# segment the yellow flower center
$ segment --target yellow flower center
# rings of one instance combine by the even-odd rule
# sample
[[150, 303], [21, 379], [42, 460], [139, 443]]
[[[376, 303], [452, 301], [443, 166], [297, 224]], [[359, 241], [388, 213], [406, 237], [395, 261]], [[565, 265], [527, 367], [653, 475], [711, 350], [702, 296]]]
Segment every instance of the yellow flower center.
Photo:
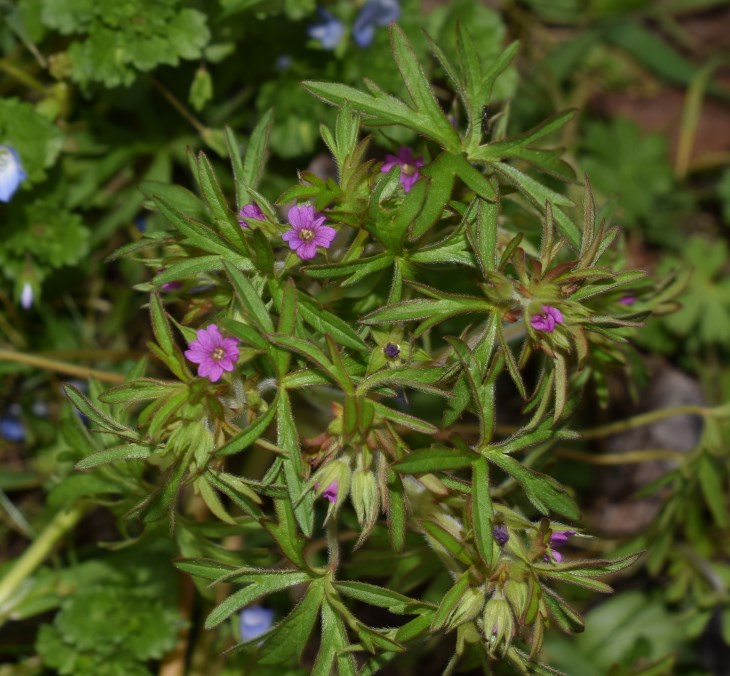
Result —
[[402, 165], [401, 166], [401, 170], [403, 174], [410, 176], [414, 174], [417, 170], [417, 168], [413, 165], [406, 163]]
[[298, 233], [298, 238], [302, 241], [307, 242], [312, 241], [315, 236], [315, 232], [311, 229], [301, 229]]
[[225, 356], [225, 352], [223, 348], [222, 347], [218, 347], [213, 350], [213, 351], [211, 355], [212, 359], [217, 362], [224, 358]]

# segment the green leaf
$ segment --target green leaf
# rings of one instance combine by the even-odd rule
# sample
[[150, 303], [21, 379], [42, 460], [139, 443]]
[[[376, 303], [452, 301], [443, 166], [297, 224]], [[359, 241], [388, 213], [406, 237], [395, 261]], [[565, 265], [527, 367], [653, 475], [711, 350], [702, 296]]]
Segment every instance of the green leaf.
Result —
[[132, 404], [147, 400], [156, 399], [168, 395], [170, 391], [182, 387], [180, 383], [152, 379], [150, 378], [140, 378], [106, 390], [100, 394], [99, 400], [108, 404]]
[[[243, 164], [243, 170], [241, 178], [245, 187], [252, 189], [257, 189], [266, 164], [268, 144], [273, 124], [273, 112], [270, 108], [260, 117], [252, 133], [247, 147]], [[239, 206], [244, 206], [242, 201]]]
[[153, 332], [158, 344], [165, 354], [170, 355], [174, 354], [175, 350], [175, 343], [169, 321], [159, 294], [155, 292], [151, 295], [149, 306]]
[[401, 552], [405, 544], [406, 528], [406, 515], [405, 494], [403, 485], [401, 480], [397, 473], [391, 469], [387, 469], [387, 486], [388, 490], [387, 517], [388, 521], [389, 537], [392, 549], [396, 552]]
[[455, 448], [439, 447], [434, 447], [413, 451], [407, 455], [405, 459], [399, 461], [392, 466], [395, 470], [405, 473], [414, 474], [461, 469], [470, 466], [477, 457], [476, 454]]
[[145, 459], [151, 456], [155, 451], [155, 449], [141, 444], [127, 444], [127, 445], [106, 449], [88, 456], [81, 460], [75, 465], [75, 469], [80, 470], [88, 470], [106, 464], [137, 459]]
[[572, 520], [578, 520], [580, 515], [576, 505], [563, 486], [549, 476], [542, 474], [524, 466], [512, 457], [493, 451], [486, 456], [489, 460], [515, 479], [519, 483], [531, 503], [543, 514], [548, 515], [551, 510]]
[[234, 613], [255, 601], [270, 594], [310, 580], [309, 576], [305, 573], [297, 571], [288, 572], [278, 571], [274, 573], [262, 573], [255, 582], [231, 595], [214, 609], [208, 616], [205, 623], [205, 629], [211, 629], [218, 625]]
[[221, 255], [230, 260], [239, 260], [240, 256], [233, 257], [227, 246], [213, 230], [185, 215], [165, 199], [159, 196], [154, 196], [153, 200], [160, 213], [179, 230], [184, 237], [184, 241], [208, 253]]
[[63, 388], [65, 393], [73, 405], [93, 423], [103, 430], [128, 439], [134, 442], [139, 441], [139, 435], [133, 430], [119, 423], [105, 414], [91, 403], [92, 402], [75, 387], [69, 384], [64, 384]]
[[278, 396], [272, 403], [264, 414], [256, 419], [239, 433], [214, 452], [217, 455], [227, 456], [237, 453], [245, 449], [258, 439], [265, 431], [277, 413]]
[[310, 537], [312, 533], [314, 518], [314, 493], [309, 491], [303, 496], [305, 484], [305, 467], [301, 451], [298, 434], [288, 393], [284, 390], [279, 392], [279, 399], [277, 407], [277, 437], [279, 447], [287, 451], [283, 466], [286, 484], [291, 502], [294, 507], [295, 516], [300, 527], [305, 536]]
[[397, 424], [401, 425], [407, 428], [424, 434], [433, 435], [438, 432], [438, 428], [431, 424], [416, 417], [388, 407], [377, 402], [372, 402], [376, 412], [378, 414]]
[[490, 491], [489, 478], [489, 466], [486, 458], [481, 458], [473, 464], [472, 479], [472, 508], [471, 512], [473, 533], [477, 550], [488, 569], [491, 569], [496, 557], [494, 538], [492, 534], [493, 516], [493, 510]]
[[324, 582], [320, 580], [314, 580], [310, 585], [305, 596], [288, 617], [274, 628], [258, 654], [257, 663], [262, 665], [281, 664], [293, 658], [298, 658], [306, 645], [318, 617], [318, 612], [324, 596]]
[[299, 308], [303, 320], [316, 331], [322, 335], [329, 334], [341, 345], [363, 352], [370, 350], [360, 336], [351, 328], [350, 324], [324, 309], [318, 304], [305, 295], [301, 295], [299, 299]]
[[234, 290], [244, 313], [251, 324], [257, 328], [261, 333], [273, 333], [274, 326], [268, 311], [265, 305], [251, 283], [246, 276], [242, 274], [239, 270], [227, 261], [225, 261], [224, 265], [233, 285]]
[[335, 583], [336, 590], [346, 596], [371, 605], [387, 609], [391, 612], [397, 614], [404, 614], [413, 613], [412, 608], [425, 605], [423, 603], [386, 588], [363, 582], [349, 581], [339, 581]]
[[464, 573], [458, 578], [453, 586], [446, 592], [437, 610], [433, 616], [430, 627], [433, 632], [438, 631], [444, 627], [453, 612], [469, 586], [469, 578], [468, 573]]
[[435, 522], [427, 520], [422, 521], [423, 528], [432, 544], [437, 543], [458, 560], [468, 566], [474, 563], [473, 559], [465, 544], [459, 540]]
[[432, 137], [439, 141], [446, 149], [459, 152], [460, 148], [460, 138], [439, 105], [435, 97], [423, 70], [418, 62], [412, 47], [404, 33], [397, 24], [393, 23], [390, 30], [391, 46], [395, 60], [406, 87], [416, 107], [417, 111], [426, 117], [432, 130]]
[[200, 188], [213, 216], [214, 221], [220, 233], [239, 253], [246, 254], [247, 249], [244, 243], [243, 231], [236, 218], [231, 212], [219, 184], [213, 168], [205, 154], [201, 151], [197, 157], [198, 179]]
[[730, 520], [728, 516], [727, 501], [727, 487], [723, 485], [722, 477], [726, 475], [715, 463], [709, 454], [703, 454], [698, 461], [698, 476], [703, 495], [717, 525], [721, 528], [728, 528], [730, 525]]

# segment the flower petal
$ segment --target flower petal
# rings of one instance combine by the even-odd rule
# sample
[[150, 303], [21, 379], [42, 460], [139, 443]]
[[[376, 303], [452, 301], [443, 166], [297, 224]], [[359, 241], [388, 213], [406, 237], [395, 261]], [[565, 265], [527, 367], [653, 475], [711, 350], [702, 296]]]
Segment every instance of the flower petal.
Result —
[[296, 252], [299, 257], [303, 260], [308, 260], [314, 258], [316, 254], [316, 244], [312, 241], [308, 242], [303, 242]]
[[314, 239], [312, 241], [317, 245], [329, 248], [337, 233], [337, 232], [334, 228], [327, 226], [321, 226], [316, 230]]

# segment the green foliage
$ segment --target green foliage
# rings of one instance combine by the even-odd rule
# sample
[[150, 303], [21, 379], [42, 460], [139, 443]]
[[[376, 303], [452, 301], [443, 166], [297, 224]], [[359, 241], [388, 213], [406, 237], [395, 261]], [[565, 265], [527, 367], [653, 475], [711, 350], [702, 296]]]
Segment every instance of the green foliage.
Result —
[[689, 349], [694, 351], [708, 345], [727, 343], [730, 338], [730, 281], [725, 274], [728, 260], [728, 248], [724, 242], [711, 242], [701, 237], [691, 237], [683, 250], [683, 256], [680, 260], [668, 256], [663, 263], [666, 268], [689, 265], [693, 271], [685, 291], [678, 299], [682, 306], [680, 310], [664, 318], [661, 323], [671, 332], [686, 342]]
[[14, 98], [2, 98], [0, 102], [0, 144], [12, 146], [17, 152], [30, 182], [36, 183], [46, 179], [46, 170], [55, 164], [63, 144], [63, 135], [51, 121], [30, 104]]
[[617, 216], [627, 228], [641, 227], [651, 239], [675, 246], [680, 243], [677, 227], [680, 217], [689, 207], [689, 195], [677, 191], [669, 161], [666, 139], [658, 134], [643, 134], [635, 123], [619, 118], [609, 124], [594, 122], [587, 125], [583, 139], [583, 165], [593, 184], [603, 197], [615, 199], [620, 208]]
[[85, 0], [52, 0], [43, 3], [41, 18], [44, 25], [65, 35], [82, 35], [82, 39], [73, 40], [67, 49], [72, 80], [84, 86], [94, 82], [101, 82], [107, 87], [132, 84], [138, 71], [147, 72], [160, 65], [177, 65], [181, 59], [199, 59], [210, 37], [205, 14], [197, 10], [186, 8], [180, 0], [161, 0], [151, 5], [140, 0], [111, 4], [90, 3]]
[[[306, 33], [320, 15], [313, 0], [123, 3], [21, 0], [0, 28], [6, 98], [0, 101], [0, 143], [17, 147], [29, 177], [4, 209], [0, 262], [19, 299], [30, 283], [38, 307], [20, 312], [0, 290], [2, 353], [23, 364], [4, 363], [0, 398], [18, 398], [26, 442], [0, 441], [10, 463], [0, 476], [9, 552], [21, 537], [34, 542], [0, 578], [0, 621], [23, 621], [56, 609], [57, 615], [15, 650], [32, 666], [69, 674], [153, 674], [184, 638], [191, 672], [298, 674], [417, 673], [427, 661], [447, 673], [480, 669], [486, 672], [659, 674], [695, 665], [689, 644], [719, 616], [728, 641], [727, 567], [728, 492], [726, 407], [691, 408], [706, 419], [705, 437], [687, 456], [637, 448], [626, 460], [671, 456], [649, 493], [660, 514], [632, 543], [596, 542], [581, 527], [581, 510], [592, 507], [586, 463], [623, 460], [574, 450], [583, 420], [609, 404], [621, 372], [635, 391], [641, 371], [636, 343], [699, 362], [707, 352], [719, 367], [730, 332], [730, 289], [723, 284], [728, 249], [708, 238], [684, 240], [683, 215], [698, 208], [708, 236], [726, 203], [727, 176], [715, 183], [714, 155], [673, 174], [663, 140], [626, 121], [596, 122], [590, 111], [562, 110], [623, 84], [689, 83], [699, 70], [668, 43], [681, 33], [672, 9], [655, 10], [666, 36], [622, 15], [632, 0], [591, 3], [582, 19], [573, 1], [500, 13], [468, 0], [443, 3], [425, 16], [416, 0], [404, 0], [397, 25], [376, 27], [372, 43], [361, 49], [352, 34], [364, 3], [336, 0], [324, 6], [343, 26], [343, 38], [331, 52]], [[185, 354], [200, 330], [213, 325], [239, 342], [232, 369], [213, 382]], [[291, 205], [311, 205], [337, 233], [331, 244], [302, 259], [287, 243]], [[26, 362], [74, 375], [93, 363], [98, 381], [67, 383], [58, 415], [56, 379], [40, 385], [52, 407], [48, 420], [29, 401], [39, 385]], [[66, 525], [91, 509], [69, 556], [35, 570]], [[254, 638], [243, 636], [238, 619], [261, 605], [276, 618]], [[624, 591], [624, 577], [641, 565], [654, 580], [646, 594]], [[383, 171], [382, 156], [407, 143], [418, 161]], [[698, 271], [689, 279], [678, 257], [663, 255], [651, 277], [630, 264], [653, 270], [658, 251], [680, 247]], [[633, 231], [626, 244], [607, 216], [613, 211]], [[121, 553], [104, 557], [87, 540], [100, 539]], [[596, 604], [594, 593], [610, 593], [618, 586], [615, 601]], [[255, 204], [263, 215], [242, 219], [241, 207]], [[195, 627], [183, 637], [179, 605]], [[517, 65], [530, 76], [517, 90]], [[617, 201], [597, 209], [593, 195]], [[654, 329], [638, 331], [653, 312]], [[717, 82], [707, 95], [723, 96]]]
[[68, 573], [66, 583], [75, 587], [72, 594], [61, 602], [61, 608], [52, 625], [43, 625], [38, 637], [37, 649], [45, 665], [63, 674], [83, 675], [100, 674], [151, 674], [145, 663], [160, 658], [176, 644], [178, 630], [183, 626], [176, 609], [176, 590], [167, 559], [169, 551], [166, 547], [148, 546], [110, 556], [95, 570], [83, 564]]

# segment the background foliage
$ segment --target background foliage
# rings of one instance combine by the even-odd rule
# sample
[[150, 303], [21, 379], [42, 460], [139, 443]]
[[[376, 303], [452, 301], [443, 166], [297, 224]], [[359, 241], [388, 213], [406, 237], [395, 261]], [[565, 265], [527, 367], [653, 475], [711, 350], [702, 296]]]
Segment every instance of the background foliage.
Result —
[[[245, 275], [220, 285], [218, 251], [191, 252], [189, 236], [173, 235], [165, 200], [185, 215], [209, 221], [210, 196], [200, 179], [211, 165], [229, 202], [248, 203], [229, 165], [230, 127], [249, 158], [263, 156], [255, 141], [268, 133], [270, 155], [264, 171], [242, 166], [249, 185], [269, 203], [281, 197], [318, 200], [344, 199], [342, 212], [359, 209], [372, 197], [356, 181], [343, 199], [327, 179], [336, 176], [319, 125], [335, 130], [339, 148], [347, 117], [314, 96], [341, 103], [342, 92], [300, 82], [340, 82], [364, 92], [363, 77], [404, 101], [409, 97], [390, 49], [388, 29], [377, 26], [371, 45], [359, 47], [352, 31], [362, 6], [351, 2], [327, 2], [325, 10], [342, 23], [343, 35], [334, 50], [326, 49], [308, 30], [324, 18], [312, 0], [124, 3], [24, 0], [1, 5], [0, 142], [18, 151], [28, 177], [9, 203], [0, 205], [0, 329], [3, 574], [0, 587], [2, 674], [182, 673], [239, 673], [253, 663], [255, 648], [220, 657], [240, 640], [236, 612], [257, 596], [245, 591], [262, 584], [279, 621], [300, 600], [301, 578], [224, 580], [224, 585], [207, 585], [239, 566], [272, 569], [282, 564], [273, 540], [293, 558], [299, 543], [255, 527], [261, 486], [203, 474], [178, 514], [173, 534], [165, 517], [176, 494], [161, 490], [142, 460], [79, 473], [74, 467], [91, 453], [113, 453], [120, 424], [135, 426], [136, 409], [102, 390], [143, 374], [139, 361], [154, 340], [173, 373], [186, 368], [165, 345], [168, 330], [189, 341], [208, 316], [231, 301], [230, 286], [251, 303]], [[458, 63], [457, 22], [468, 27], [483, 64], [493, 64], [513, 38], [522, 41], [519, 56], [497, 81], [484, 122], [495, 138], [520, 134], [572, 107], [579, 112], [550, 128], [547, 147], [566, 146], [562, 159], [543, 153], [537, 197], [523, 198], [506, 187], [514, 157], [500, 158], [504, 219], [526, 235], [524, 247], [532, 256], [538, 251], [543, 197], [581, 203], [583, 171], [589, 175], [600, 215], [625, 228], [611, 266], [647, 269], [655, 280], [677, 280], [651, 302], [657, 310], [682, 286], [681, 310], [651, 318], [643, 330], [623, 329], [640, 347], [622, 352], [620, 369], [608, 369], [616, 354], [594, 347], [584, 401], [568, 406], [572, 428], [627, 432], [626, 418], [648, 414], [642, 436], [556, 437], [527, 457], [571, 490], [568, 499], [555, 492], [548, 508], [573, 519], [576, 499], [589, 537], [575, 538], [569, 559], [613, 558], [646, 549], [642, 562], [609, 581], [617, 591], [606, 599], [558, 582], [559, 592], [585, 614], [586, 632], [568, 636], [552, 629], [545, 638], [543, 660], [568, 674], [716, 674], [730, 662], [727, 433], [724, 404], [728, 399], [727, 339], [730, 335], [730, 290], [725, 282], [730, 201], [729, 139], [716, 130], [728, 120], [727, 41], [710, 30], [729, 21], [727, 11], [717, 2], [538, 2], [482, 4], [461, 0], [423, 10], [415, 0], [402, 0], [399, 24], [434, 86], [441, 107], [462, 126], [486, 101], [458, 104], [443, 64], [430, 55], [424, 28], [449, 62]], [[299, 292], [299, 314], [315, 336], [318, 310], [307, 297], [366, 315], [391, 302], [368, 339], [381, 348], [368, 363], [361, 336], [319, 313], [342, 348], [360, 356], [340, 365], [332, 351], [324, 357], [338, 387], [361, 366], [368, 375], [382, 367], [382, 346], [392, 340], [405, 347], [414, 326], [389, 323], [403, 307], [390, 288], [389, 261], [325, 297], [317, 284]], [[454, 583], [433, 552], [452, 544], [448, 529], [433, 527], [429, 535], [409, 533], [387, 584], [418, 603], [394, 597], [374, 603], [370, 588], [338, 588], [368, 626], [402, 626], [398, 613], [428, 615]], [[205, 431], [194, 428], [203, 408], [216, 405], [201, 387], [184, 407], [169, 384], [145, 381], [167, 403], [164, 415], [150, 408], [143, 422], [147, 439], [165, 439], [168, 415], [186, 423], [193, 464], [207, 451]], [[417, 266], [436, 265], [438, 282], [422, 279], [453, 295], [465, 293], [457, 265], [478, 267], [458, 231], [453, 241], [431, 242], [435, 254], [406, 243], [381, 240], [383, 251], [402, 246]], [[385, 667], [383, 673], [443, 672], [455, 645], [453, 633], [417, 645]], [[394, 535], [376, 527], [357, 557], [346, 558], [353, 541], [341, 545], [346, 580], [369, 581]], [[321, 432], [333, 416], [328, 389], [303, 397], [292, 395], [292, 411], [304, 440]], [[302, 499], [289, 515], [276, 480], [263, 498], [277, 505], [277, 525], [292, 519], [305, 534], [324, 517], [323, 500]], [[379, 160], [405, 143], [434, 154], [412, 127], [368, 127], [373, 137], [366, 159]], [[290, 666], [258, 666], [256, 673], [309, 673], [318, 643], [303, 632], [290, 645], [304, 649], [301, 668], [280, 641], [264, 648]], [[320, 619], [324, 631], [341, 640], [336, 599], [316, 581], [296, 611], [307, 617], [307, 600], [328, 594]], [[444, 410], [431, 381], [409, 391], [410, 410], [437, 422]], [[505, 374], [495, 385], [504, 413], [496, 432], [523, 422], [515, 389]], [[400, 472], [460, 472], [432, 454], [410, 454]], [[251, 452], [236, 467], [236, 476], [263, 478], [271, 455]], [[272, 369], [299, 363], [306, 348], [280, 337]], [[274, 326], [256, 326], [253, 310], [245, 337], [253, 346], [241, 361], [257, 363], [256, 340], [270, 339]], [[438, 315], [454, 298], [431, 298], [420, 291], [415, 321]], [[466, 415], [460, 422], [464, 439], [483, 435], [490, 422]], [[14, 566], [31, 542], [44, 556], [21, 576]], [[75, 377], [69, 396], [104, 434], [89, 434], [61, 388]], [[253, 255], [258, 272], [267, 265], [270, 232], [262, 231]], [[436, 342], [467, 327], [444, 312], [445, 326], [432, 334]], [[666, 427], [654, 410], [680, 406], [679, 428]], [[342, 510], [343, 530], [360, 531], [354, 507]], [[387, 646], [388, 635], [369, 635], [362, 622], [348, 631]], [[177, 464], [162, 458], [153, 470], [174, 480]], [[285, 447], [295, 434], [280, 425], [270, 443]], [[146, 307], [153, 289], [159, 311], [151, 331]], [[408, 437], [431, 452], [427, 426]], [[415, 341], [409, 364], [417, 367], [429, 358]], [[531, 493], [529, 474], [520, 483], [535, 507], [546, 489]], [[326, 566], [325, 541], [314, 539], [314, 556]], [[513, 496], [520, 512], [537, 515], [527, 498]], [[169, 371], [157, 361], [146, 375], [168, 378]], [[455, 363], [467, 364], [471, 356], [453, 345]], [[19, 302], [27, 285], [34, 294], [30, 310]], [[252, 366], [240, 385], [251, 399]], [[175, 323], [164, 328], [161, 298]], [[131, 242], [131, 256], [108, 257]], [[400, 206], [380, 202], [389, 219]], [[565, 212], [578, 223], [582, 213], [566, 205]], [[310, 185], [290, 186], [303, 171]], [[429, 138], [450, 137], [443, 124]], [[82, 389], [100, 410], [85, 408]], [[182, 280], [182, 291], [160, 288]], [[256, 412], [266, 416], [267, 394]], [[450, 205], [462, 217], [468, 205]]]

